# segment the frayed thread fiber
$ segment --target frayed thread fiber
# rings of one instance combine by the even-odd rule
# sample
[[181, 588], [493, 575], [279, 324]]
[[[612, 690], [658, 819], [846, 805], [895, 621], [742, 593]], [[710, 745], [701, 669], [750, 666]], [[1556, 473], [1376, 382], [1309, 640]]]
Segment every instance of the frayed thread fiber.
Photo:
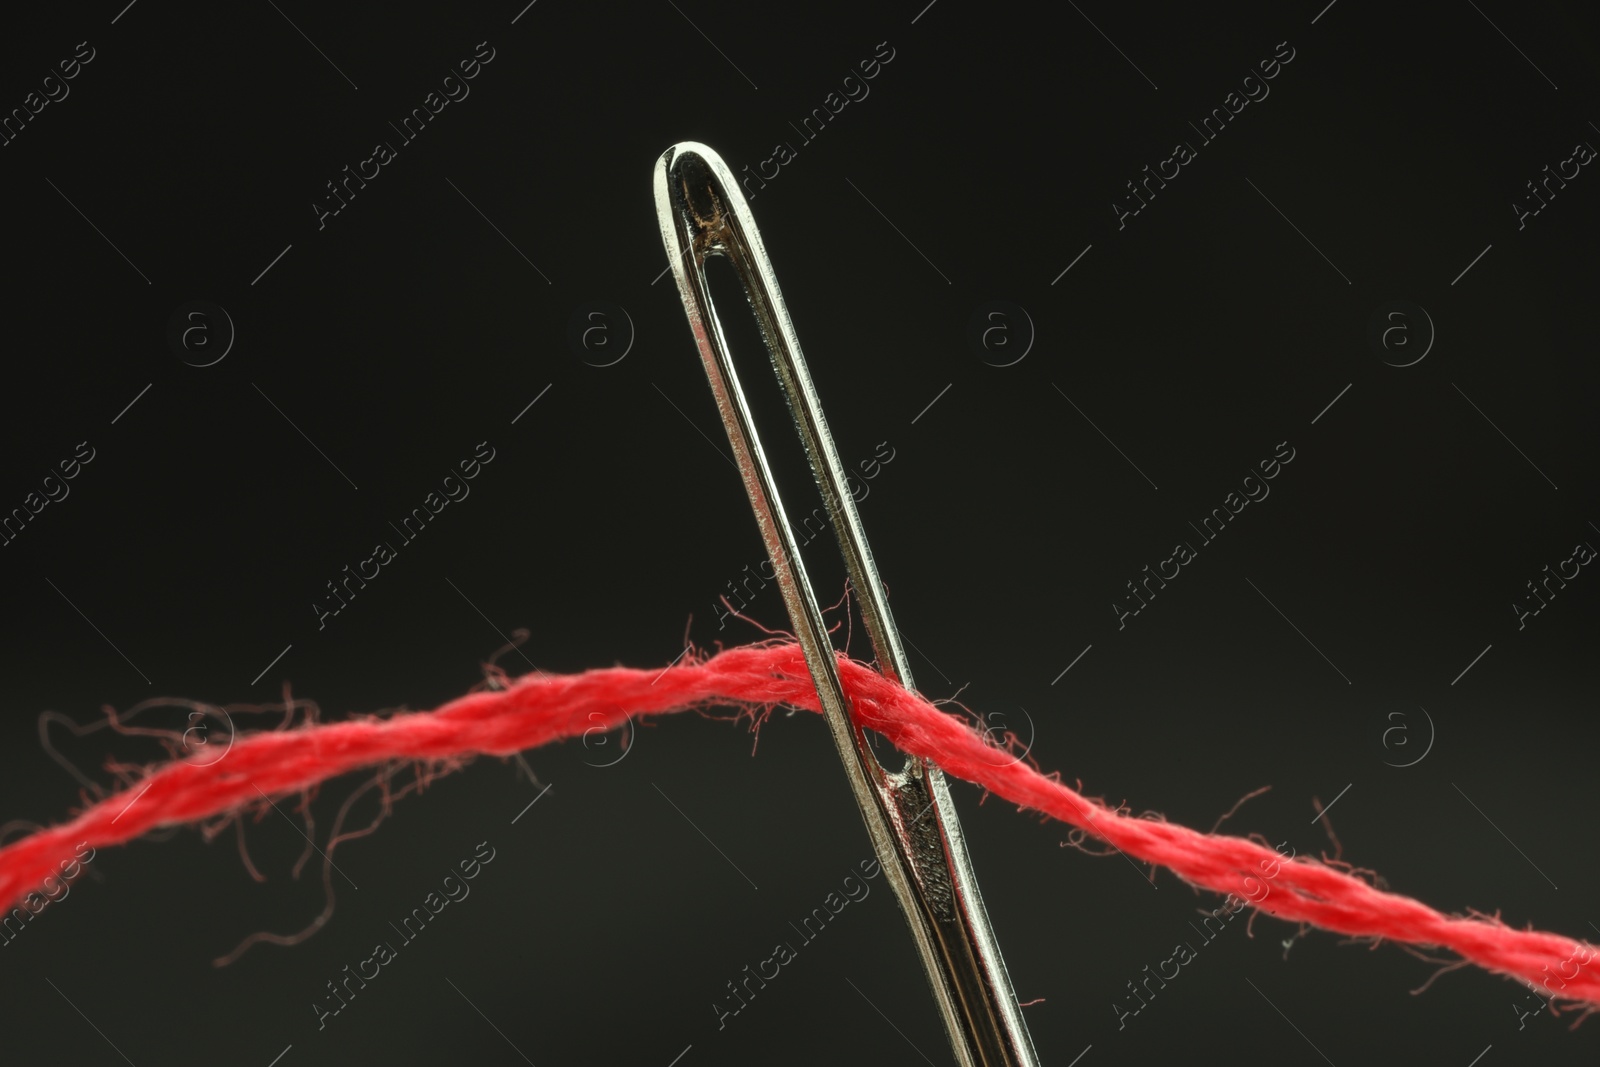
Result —
[[[502, 688], [472, 692], [429, 712], [412, 712], [243, 735], [222, 761], [177, 760], [158, 766], [142, 781], [85, 809], [69, 822], [35, 832], [0, 849], [0, 913], [29, 898], [63, 859], [85, 844], [97, 848], [124, 843], [162, 826], [191, 823], [310, 789], [323, 780], [390, 761], [456, 761], [476, 755], [507, 756], [597, 729], [617, 730], [633, 718], [732, 704], [761, 717], [779, 704], [819, 712], [819, 702], [801, 650], [790, 641], [774, 641], [727, 650], [657, 671], [615, 667], [568, 675], [528, 674]], [[1447, 949], [1480, 968], [1517, 979], [1588, 1011], [1600, 1010], [1600, 974], [1590, 964], [1598, 950], [1564, 935], [1512, 928], [1486, 915], [1448, 916], [1412, 898], [1385, 891], [1338, 867], [1306, 857], [1287, 859], [1262, 843], [1130, 814], [1080, 793], [991, 743], [967, 718], [941, 709], [842, 653], [837, 659], [856, 723], [885, 735], [894, 745], [1021, 807], [1047, 814], [1139, 861], [1164, 867], [1195, 887], [1242, 898], [1262, 914], [1354, 937]]]

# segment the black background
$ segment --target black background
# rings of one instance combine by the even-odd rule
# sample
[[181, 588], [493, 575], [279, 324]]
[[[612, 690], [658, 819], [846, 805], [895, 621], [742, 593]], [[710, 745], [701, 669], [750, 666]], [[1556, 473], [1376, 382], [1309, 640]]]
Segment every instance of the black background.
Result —
[[[39, 744], [37, 718], [52, 709], [82, 722], [159, 694], [234, 705], [309, 697], [328, 717], [444, 702], [481, 678], [480, 663], [520, 627], [527, 659], [547, 671], [669, 663], [684, 647], [759, 638], [750, 625], [717, 626], [717, 595], [763, 554], [664, 261], [649, 184], [657, 156], [680, 139], [709, 143], [740, 173], [789, 141], [797, 154], [752, 202], [846, 463], [893, 448], [861, 507], [923, 689], [1019, 728], [1040, 765], [1097, 794], [1201, 828], [1265, 784], [1228, 825], [1314, 855], [1332, 848], [1312, 801], [1327, 803], [1346, 858], [1443, 911], [1478, 909], [1580, 938], [1600, 924], [1593, 782], [1596, 592], [1587, 569], [1520, 631], [1510, 603], [1596, 531], [1592, 303], [1599, 178], [1587, 167], [1520, 231], [1510, 203], [1596, 131], [1594, 15], [1581, 3], [1190, 5], [818, 4], [770, 8], [708, 0], [618, 5], [186, 5], [114, 2], [7, 16], [0, 107], [12, 109], [85, 39], [96, 57], [0, 154], [7, 345], [2, 506], [9, 512], [84, 440], [96, 457], [0, 554], [6, 613], [0, 813], [54, 823], [80, 802], [80, 787]], [[881, 880], [721, 1031], [711, 1005], [870, 851], [821, 722], [777, 717], [761, 734], [686, 715], [619, 736], [525, 754], [539, 781], [487, 759], [401, 802], [375, 836], [341, 846], [332, 921], [299, 947], [259, 946], [220, 971], [211, 962], [254, 930], [297, 931], [323, 906], [317, 864], [290, 878], [304, 839], [270, 808], [246, 820], [257, 885], [225, 833], [103, 849], [77, 884], [0, 951], [6, 1063], [642, 1063], [950, 1062], [908, 935]], [[1119, 1032], [1115, 1007], [1217, 898], [1061, 847], [1064, 830], [954, 785], [996, 930], [1045, 1063], [1173, 1062], [1594, 1063], [1598, 1031], [1544, 1015], [1516, 982], [1467, 969], [1409, 996], [1435, 969], [1388, 944], [1370, 951], [1275, 922], [1236, 923]], [[497, 851], [472, 890], [320, 1032], [312, 1003], [483, 840]], [[1284, 440], [1296, 458], [1215, 543], [1120, 631], [1112, 602]], [[310, 604], [484, 440], [497, 457], [395, 562], [320, 630]], [[494, 60], [323, 229], [311, 204], [483, 40]], [[1121, 231], [1111, 204], [1285, 40], [1295, 59]], [[969, 323], [993, 299], [1023, 307], [1037, 336], [1020, 363], [992, 367], [968, 344]], [[221, 362], [168, 345], [168, 320], [194, 299], [225, 307], [238, 336]], [[616, 364], [568, 344], [572, 315], [593, 300], [624, 307], [636, 336]], [[811, 144], [792, 128], [882, 43], [894, 57]], [[102, 784], [105, 759], [155, 760], [154, 743], [56, 733], [57, 748]], [[1407, 350], [1375, 349], [1368, 321], [1396, 299], [1424, 307], [1438, 336], [1423, 360], [1427, 328], [1412, 314]], [[315, 806], [322, 841], [337, 804], [363, 777], [328, 785]], [[747, 610], [769, 626], [786, 622], [770, 587]]]

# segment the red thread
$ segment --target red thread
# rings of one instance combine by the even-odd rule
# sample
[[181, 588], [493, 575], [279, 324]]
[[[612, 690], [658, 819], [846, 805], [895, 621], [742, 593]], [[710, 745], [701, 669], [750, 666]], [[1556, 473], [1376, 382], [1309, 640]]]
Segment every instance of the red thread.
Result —
[[[786, 641], [729, 649], [700, 662], [685, 661], [660, 673], [619, 667], [566, 676], [527, 674], [503, 690], [473, 692], [435, 710], [250, 734], [236, 739], [227, 759], [206, 763], [191, 759], [162, 764], [141, 782], [89, 807], [69, 823], [36, 832], [0, 849], [0, 912], [30, 894], [81, 842], [97, 848], [127, 842], [159, 827], [192, 822], [309, 788], [334, 776], [391, 760], [457, 760], [475, 755], [506, 756], [593, 730], [621, 728], [629, 718], [735, 703], [758, 718], [780, 703], [818, 712], [818, 699], [799, 647]], [[1251, 839], [1198, 832], [1177, 824], [1133, 816], [1077, 792], [992, 744], [965, 718], [945, 712], [841, 653], [838, 664], [859, 724], [883, 734], [897, 746], [1020, 806], [1049, 814], [1138, 860], [1165, 867], [1194, 886], [1243, 898], [1262, 913], [1348, 935], [1445, 948], [1484, 969], [1517, 978], [1592, 1011], [1600, 1009], [1600, 974], [1585, 966], [1599, 950], [1571, 938], [1530, 929], [1518, 931], [1487, 915], [1448, 916], [1404, 895], [1386, 892], [1332, 865], [1301, 857], [1290, 860]]]

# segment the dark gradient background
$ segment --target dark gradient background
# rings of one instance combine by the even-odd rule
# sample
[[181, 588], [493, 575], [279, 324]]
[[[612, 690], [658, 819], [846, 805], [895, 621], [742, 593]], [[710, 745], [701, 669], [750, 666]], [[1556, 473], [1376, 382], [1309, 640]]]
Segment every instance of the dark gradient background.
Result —
[[[718, 626], [717, 596], [763, 552], [666, 267], [650, 192], [655, 159], [676, 140], [704, 141], [742, 172], [790, 141], [797, 154], [752, 202], [846, 463], [892, 448], [861, 507], [923, 690], [1018, 728], [1041, 766], [1106, 797], [1201, 828], [1264, 785], [1227, 825], [1312, 854], [1333, 850], [1314, 803], [1326, 803], [1345, 858], [1435, 907], [1596, 938], [1595, 643], [1600, 578], [1586, 568], [1520, 631], [1511, 603], [1580, 542], [1597, 543], [1592, 309], [1600, 177], [1589, 165], [1519, 230], [1511, 203], [1580, 141], [1599, 145], [1594, 11], [1582, 3], [1192, 5], [741, 4], [710, 0], [598, 5], [204, 5], [117, 1], [6, 14], [0, 109], [9, 112], [85, 39], [96, 57], [1, 153], [6, 351], [1, 508], [18, 507], [83, 440], [96, 458], [0, 552], [5, 611], [0, 820], [59, 821], [82, 789], [39, 743], [42, 712], [87, 720], [162, 694], [230, 705], [309, 697], [331, 718], [450, 699], [519, 627], [527, 660], [548, 671], [668, 664], [684, 647], [759, 638], [751, 625]], [[223, 970], [211, 963], [255, 930], [300, 930], [324, 904], [317, 863], [291, 878], [304, 838], [269, 808], [246, 820], [257, 885], [226, 832], [102, 850], [73, 888], [0, 950], [0, 1058], [9, 1064], [765, 1064], [950, 1062], [907, 930], [881, 879], [720, 1031], [712, 1004], [870, 851], [821, 722], [776, 717], [761, 734], [695, 716], [525, 754], [538, 779], [485, 759], [399, 803], [376, 835], [338, 848], [333, 918], [297, 948], [260, 945]], [[1119, 1032], [1115, 1007], [1219, 899], [1061, 846], [1065, 830], [954, 785], [991, 916], [1045, 1063], [1594, 1064], [1600, 1027], [1569, 1031], [1512, 981], [1466, 969], [1410, 996], [1436, 969], [1389, 944], [1371, 950], [1269, 920], [1233, 924]], [[482, 841], [496, 852], [471, 889], [319, 1032], [313, 1002]], [[1124, 629], [1111, 605], [1282, 441], [1295, 460]], [[321, 630], [311, 603], [484, 440], [496, 459]], [[483, 40], [494, 60], [322, 230], [311, 205]], [[1112, 203], [1285, 40], [1295, 59], [1120, 231]], [[811, 144], [792, 128], [882, 43], [895, 56]], [[102, 784], [107, 762], [157, 759], [149, 740], [57, 735], [57, 748]], [[213, 313], [191, 351], [168, 343], [168, 320], [195, 299], [226, 308], [237, 337], [212, 367], [227, 327]], [[626, 309], [603, 320], [590, 352], [569, 342], [569, 323], [593, 300]], [[1026, 310], [1000, 321], [991, 352], [968, 341], [974, 316], [996, 299]], [[1369, 322], [1397, 300], [1412, 311], [1387, 351], [1369, 340]], [[321, 844], [356, 776], [327, 785], [313, 808]], [[747, 607], [765, 625], [787, 623], [772, 587]]]

